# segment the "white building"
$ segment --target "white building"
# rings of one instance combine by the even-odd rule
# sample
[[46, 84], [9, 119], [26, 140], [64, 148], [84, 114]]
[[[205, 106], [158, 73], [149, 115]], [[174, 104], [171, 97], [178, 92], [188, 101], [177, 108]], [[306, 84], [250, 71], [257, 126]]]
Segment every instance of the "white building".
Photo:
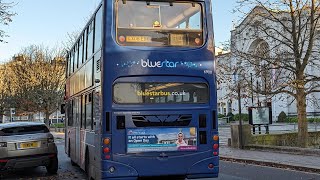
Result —
[[[224, 52], [216, 55], [218, 63], [217, 67], [218, 85], [218, 113], [226, 115], [230, 112], [234, 114], [238, 114], [238, 107], [237, 80], [242, 78], [246, 79], [245, 83], [241, 82], [241, 105], [242, 113], [248, 113], [248, 107], [253, 106], [264, 106], [272, 104], [272, 111], [273, 121], [277, 121], [279, 115], [282, 111], [291, 116], [297, 115], [297, 110], [296, 103], [293, 97], [284, 93], [271, 96], [260, 95], [254, 92], [257, 88], [268, 91], [273, 90], [275, 86], [282, 83], [282, 85], [286, 83], [285, 77], [289, 76], [289, 72], [285, 70], [276, 70], [272, 68], [264, 71], [263, 67], [272, 66], [268, 61], [264, 60], [263, 57], [276, 57], [280, 54], [279, 58], [284, 58], [289, 57], [281, 53], [285, 52], [287, 47], [279, 43], [283, 37], [285, 43], [286, 31], [276, 23], [270, 20], [264, 20], [260, 17], [267, 14], [267, 10], [260, 7], [255, 7], [243, 21], [231, 31], [231, 52]], [[307, 116], [320, 116], [320, 92], [307, 95]], [[313, 61], [319, 63], [318, 66], [307, 65], [305, 73], [320, 77], [320, 56], [313, 55]], [[256, 75], [257, 70], [252, 60], [243, 56], [239, 56], [239, 54], [256, 54], [262, 57], [259, 61], [260, 73], [261, 77]], [[275, 14], [284, 24], [288, 22], [288, 12], [276, 12]], [[265, 32], [261, 32], [262, 30], [253, 26], [256, 23], [261, 25], [261, 22], [271, 29], [264, 28]], [[234, 75], [237, 69], [242, 69], [242, 77]], [[261, 76], [262, 72], [266, 72], [265, 76]], [[275, 31], [284, 33], [277, 34], [273, 32]], [[320, 45], [319, 39], [315, 43]], [[280, 39], [278, 42], [274, 39]], [[319, 85], [319, 82], [314, 83]], [[243, 87], [244, 83], [247, 85]], [[317, 35], [320, 37], [320, 33]]]

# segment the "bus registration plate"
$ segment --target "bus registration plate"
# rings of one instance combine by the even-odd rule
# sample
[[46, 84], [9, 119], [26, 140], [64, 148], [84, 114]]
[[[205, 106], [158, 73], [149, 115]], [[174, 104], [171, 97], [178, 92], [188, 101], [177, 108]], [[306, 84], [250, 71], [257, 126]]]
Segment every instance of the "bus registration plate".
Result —
[[154, 152], [175, 151], [197, 151], [197, 132], [196, 127], [188, 127], [184, 128], [178, 127], [180, 128], [152, 128], [138, 129], [127, 129], [127, 153], [150, 152]]
[[151, 37], [149, 36], [126, 36], [126, 41], [129, 42], [151, 42]]

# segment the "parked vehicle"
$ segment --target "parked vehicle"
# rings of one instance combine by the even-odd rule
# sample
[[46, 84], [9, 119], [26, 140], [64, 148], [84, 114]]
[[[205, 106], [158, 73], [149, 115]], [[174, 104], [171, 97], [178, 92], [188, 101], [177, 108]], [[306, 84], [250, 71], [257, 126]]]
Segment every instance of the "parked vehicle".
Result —
[[54, 138], [47, 127], [44, 123], [26, 122], [17, 122], [11, 123], [0, 124], [0, 171], [15, 169], [30, 167], [45, 166], [49, 174], [56, 174], [58, 169], [57, 148], [54, 142]]

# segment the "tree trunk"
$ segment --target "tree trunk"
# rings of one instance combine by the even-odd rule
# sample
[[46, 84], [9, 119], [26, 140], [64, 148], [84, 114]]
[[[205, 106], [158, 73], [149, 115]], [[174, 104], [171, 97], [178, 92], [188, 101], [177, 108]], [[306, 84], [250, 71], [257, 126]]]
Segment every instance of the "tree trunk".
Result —
[[45, 113], [45, 119], [44, 123], [49, 127], [50, 125], [49, 123], [50, 119], [49, 121], [50, 114], [47, 110]]
[[299, 147], [303, 147], [304, 148], [308, 146], [308, 124], [306, 116], [306, 96], [304, 91], [302, 90], [298, 90], [297, 93], [297, 102], [298, 120], [298, 141], [297, 143]]

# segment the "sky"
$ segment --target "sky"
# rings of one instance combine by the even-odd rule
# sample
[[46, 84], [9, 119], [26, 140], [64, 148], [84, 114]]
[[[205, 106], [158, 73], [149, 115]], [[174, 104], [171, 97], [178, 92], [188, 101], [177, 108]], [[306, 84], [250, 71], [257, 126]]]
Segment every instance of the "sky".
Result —
[[[17, 15], [13, 17], [13, 22], [6, 26], [0, 25], [0, 28], [6, 32], [9, 37], [5, 38], [6, 43], [0, 43], [0, 63], [6, 62], [13, 56], [18, 53], [24, 48], [31, 45], [41, 45], [51, 47], [59, 47], [67, 38], [67, 34], [77, 31], [81, 31], [85, 25], [87, 20], [94, 11], [96, 7], [100, 4], [101, 0], [5, 0], [1, 2], [10, 2], [14, 1], [16, 5], [10, 10], [17, 13]], [[230, 39], [230, 31], [233, 25], [233, 21], [237, 18], [232, 12], [236, 0], [212, 0], [213, 8], [215, 39], [215, 46], [221, 46], [223, 42]]]

